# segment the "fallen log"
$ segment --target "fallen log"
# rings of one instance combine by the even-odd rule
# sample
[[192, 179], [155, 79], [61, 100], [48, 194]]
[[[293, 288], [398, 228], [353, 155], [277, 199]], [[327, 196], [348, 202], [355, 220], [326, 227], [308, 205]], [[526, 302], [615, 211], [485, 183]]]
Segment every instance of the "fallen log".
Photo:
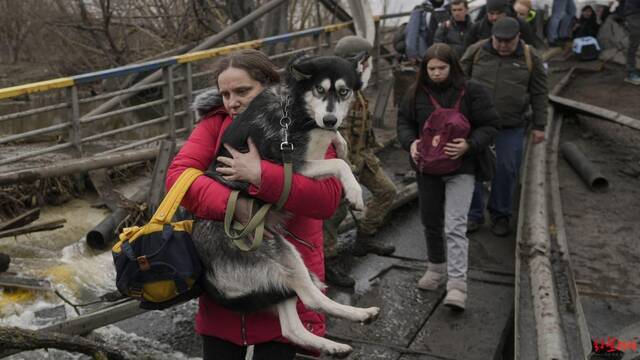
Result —
[[[149, 310], [139, 308], [139, 302], [135, 300], [129, 300], [122, 303], [88, 314], [83, 315], [55, 324], [38, 329], [37, 333], [53, 333], [69, 335], [85, 335], [96, 329], [143, 313]], [[27, 349], [17, 348], [14, 346], [0, 346], [0, 358], [6, 357]], [[77, 337], [73, 336], [74, 340]], [[3, 340], [0, 340], [1, 345]]]
[[25, 226], [38, 219], [40, 215], [40, 208], [34, 208], [12, 219], [6, 221], [0, 224], [0, 230], [4, 230], [11, 229], [18, 227]]
[[42, 332], [14, 327], [0, 327], [0, 348], [5, 349], [14, 349], [23, 351], [40, 349], [45, 348], [49, 349], [53, 348], [71, 352], [79, 352], [91, 356], [95, 359], [109, 359], [118, 360], [131, 358], [128, 354], [122, 351], [104, 344], [89, 340], [80, 336], [72, 336], [60, 333]]
[[24, 226], [22, 227], [0, 231], [0, 238], [35, 232], [46, 231], [57, 229], [63, 227], [66, 222], [66, 219], [59, 219], [43, 223]]
[[0, 174], [0, 185], [10, 184], [20, 182], [31, 182], [39, 179], [67, 175], [102, 168], [106, 168], [131, 163], [151, 160], [157, 156], [158, 149], [155, 147], [146, 149], [83, 158], [63, 161], [59, 163], [55, 164]]
[[640, 120], [638, 120], [614, 111], [566, 98], [549, 94], [549, 100], [555, 105], [571, 109], [575, 112], [581, 113], [617, 123], [621, 125], [627, 126], [636, 130], [640, 130]]

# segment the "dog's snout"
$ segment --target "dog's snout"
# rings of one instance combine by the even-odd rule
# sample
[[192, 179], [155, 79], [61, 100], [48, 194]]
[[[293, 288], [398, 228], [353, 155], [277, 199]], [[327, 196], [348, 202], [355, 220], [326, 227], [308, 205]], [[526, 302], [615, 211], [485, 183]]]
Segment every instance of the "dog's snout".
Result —
[[323, 122], [326, 127], [330, 127], [331, 128], [335, 126], [337, 122], [337, 119], [335, 115], [331, 114], [328, 114], [323, 117]]

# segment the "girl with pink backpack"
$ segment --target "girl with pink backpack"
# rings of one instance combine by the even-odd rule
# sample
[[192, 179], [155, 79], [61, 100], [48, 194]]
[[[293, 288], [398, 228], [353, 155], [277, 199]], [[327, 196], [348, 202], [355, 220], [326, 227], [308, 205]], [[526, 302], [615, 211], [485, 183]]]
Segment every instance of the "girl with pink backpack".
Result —
[[435, 290], [446, 281], [448, 291], [443, 304], [457, 311], [464, 311], [467, 294], [468, 244], [466, 234], [467, 218], [476, 178], [485, 179], [491, 175], [491, 152], [489, 148], [497, 131], [498, 115], [486, 90], [478, 83], [466, 80], [456, 53], [447, 44], [437, 43], [428, 49], [420, 64], [416, 81], [406, 94], [398, 112], [397, 132], [399, 141], [404, 149], [410, 152], [411, 165], [416, 169], [422, 222], [425, 228], [428, 257], [427, 271], [416, 286], [423, 290]]

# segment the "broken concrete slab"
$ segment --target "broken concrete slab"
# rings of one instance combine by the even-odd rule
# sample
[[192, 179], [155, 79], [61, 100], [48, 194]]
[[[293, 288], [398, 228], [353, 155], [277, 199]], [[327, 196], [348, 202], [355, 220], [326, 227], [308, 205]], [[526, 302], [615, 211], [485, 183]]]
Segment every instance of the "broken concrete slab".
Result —
[[456, 359], [472, 360], [476, 359], [481, 360], [492, 359], [501, 346], [504, 329], [512, 322], [511, 313], [514, 291], [512, 286], [492, 284], [471, 279], [468, 283], [468, 293], [467, 306], [465, 312], [453, 312], [447, 307], [439, 305], [435, 310], [416, 337], [409, 348], [426, 351]]
[[422, 271], [416, 271], [397, 269], [391, 269], [380, 277], [379, 283], [371, 288], [368, 292], [356, 298], [352, 303], [357, 306], [366, 307], [378, 305], [381, 309], [380, 317], [373, 323], [369, 325], [364, 325], [341, 319], [327, 318], [329, 333], [338, 336], [377, 342], [381, 345], [390, 344], [388, 345], [407, 347], [422, 326], [444, 294], [444, 288], [434, 292], [425, 292], [417, 289], [415, 285], [422, 274]]

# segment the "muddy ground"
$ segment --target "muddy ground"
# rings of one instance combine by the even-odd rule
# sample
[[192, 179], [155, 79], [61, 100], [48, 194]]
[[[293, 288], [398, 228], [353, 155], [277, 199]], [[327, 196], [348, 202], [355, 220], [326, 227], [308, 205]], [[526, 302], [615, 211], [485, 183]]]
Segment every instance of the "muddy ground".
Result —
[[[610, 189], [604, 193], [591, 192], [562, 157], [559, 162], [559, 174], [566, 229], [574, 272], [591, 335], [595, 338], [617, 337], [622, 340], [630, 340], [640, 335], [636, 333], [629, 333], [629, 326], [640, 324], [640, 271], [638, 267], [640, 248], [638, 241], [640, 234], [640, 132], [623, 126], [597, 119], [575, 115], [564, 122], [561, 141], [573, 141], [600, 170], [610, 183]], [[607, 108], [640, 120], [640, 87], [622, 82], [624, 74], [620, 66], [606, 66], [602, 72], [588, 73], [578, 73], [561, 95], [590, 104]]]

